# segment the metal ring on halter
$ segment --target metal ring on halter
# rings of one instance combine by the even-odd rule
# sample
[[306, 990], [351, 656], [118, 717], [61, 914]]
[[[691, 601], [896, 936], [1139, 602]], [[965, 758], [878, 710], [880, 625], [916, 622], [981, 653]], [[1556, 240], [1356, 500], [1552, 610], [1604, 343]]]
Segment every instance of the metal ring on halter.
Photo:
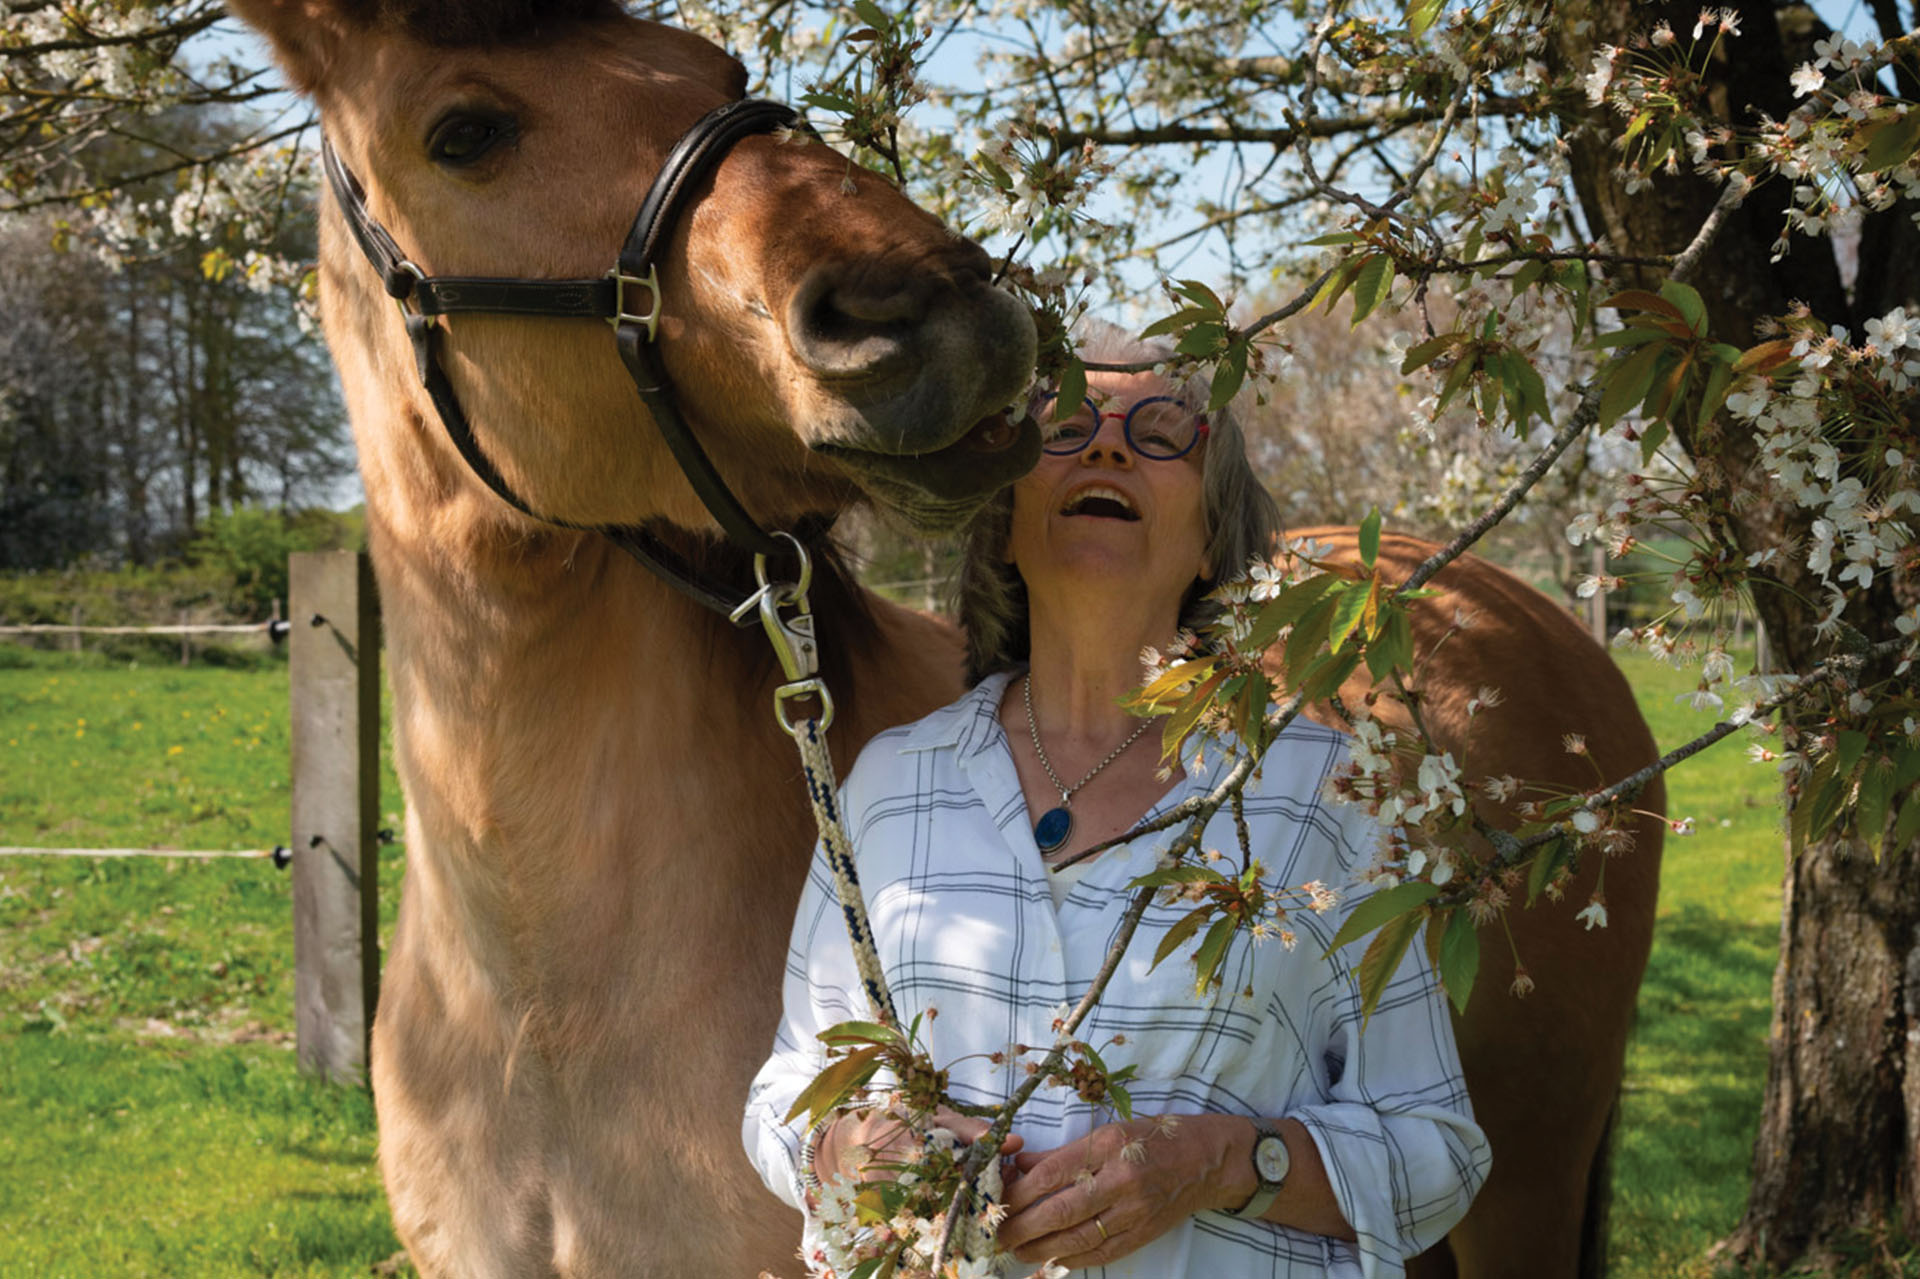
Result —
[[822, 679], [814, 677], [779, 686], [775, 691], [776, 720], [788, 736], [797, 738], [798, 726], [787, 716], [787, 703], [792, 699], [811, 696], [819, 700], [822, 709], [818, 718], [820, 731], [825, 732], [833, 722], [835, 708], [830, 692]]
[[[770, 536], [790, 543], [799, 561], [799, 580], [792, 585], [788, 600], [805, 608], [805, 598], [811, 582], [811, 562], [804, 546], [793, 534], [775, 529]], [[770, 585], [766, 570], [766, 555], [756, 552], [754, 559], [754, 570], [757, 584], [764, 589]]]

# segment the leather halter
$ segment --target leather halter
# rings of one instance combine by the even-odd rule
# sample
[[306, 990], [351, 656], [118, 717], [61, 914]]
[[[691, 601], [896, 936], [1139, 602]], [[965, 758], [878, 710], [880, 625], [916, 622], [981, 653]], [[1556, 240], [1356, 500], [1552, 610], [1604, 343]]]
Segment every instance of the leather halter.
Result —
[[[796, 125], [799, 115], [786, 105], [760, 98], [726, 102], [700, 119], [677, 142], [648, 191], [612, 271], [595, 280], [426, 276], [367, 210], [363, 189], [324, 137], [321, 150], [327, 179], [357, 244], [380, 273], [386, 292], [400, 303], [422, 381], [455, 448], [475, 474], [495, 494], [522, 514], [555, 526], [602, 533], [663, 580], [701, 604], [746, 625], [756, 619], [748, 605], [757, 593], [732, 593], [702, 580], [685, 559], [650, 530], [638, 525], [583, 525], [535, 512], [508, 485], [480, 448], [437, 357], [438, 315], [480, 313], [605, 319], [613, 326], [618, 352], [664, 439], [692, 487], [731, 541], [762, 556], [786, 550], [786, 535], [771, 535], [757, 524], [725, 483], [676, 406], [668, 375], [654, 342], [663, 302], [655, 258], [687, 196], [741, 138]], [[803, 532], [808, 539], [824, 531], [825, 522], [815, 518]], [[636, 310], [642, 292], [651, 298], [646, 311]]]

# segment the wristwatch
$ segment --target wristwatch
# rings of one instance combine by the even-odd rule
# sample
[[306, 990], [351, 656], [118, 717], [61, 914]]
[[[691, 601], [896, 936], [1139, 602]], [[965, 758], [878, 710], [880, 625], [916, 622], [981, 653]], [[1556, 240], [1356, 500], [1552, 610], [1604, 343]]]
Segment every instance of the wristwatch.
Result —
[[1260, 1218], [1278, 1195], [1290, 1169], [1290, 1154], [1278, 1127], [1267, 1119], [1255, 1118], [1252, 1122], [1257, 1133], [1251, 1156], [1258, 1187], [1245, 1205], [1227, 1215], [1249, 1220]]

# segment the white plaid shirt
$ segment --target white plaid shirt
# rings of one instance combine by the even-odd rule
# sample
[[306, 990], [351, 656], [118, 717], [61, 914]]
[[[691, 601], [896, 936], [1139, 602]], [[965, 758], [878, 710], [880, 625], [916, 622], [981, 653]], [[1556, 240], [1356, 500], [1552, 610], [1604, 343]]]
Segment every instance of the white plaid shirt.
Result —
[[[1131, 1062], [1139, 1072], [1128, 1086], [1137, 1115], [1218, 1112], [1299, 1119], [1315, 1141], [1357, 1245], [1275, 1225], [1204, 1212], [1098, 1273], [1108, 1277], [1391, 1276], [1462, 1217], [1490, 1166], [1486, 1139], [1472, 1120], [1445, 1000], [1416, 943], [1362, 1032], [1352, 947], [1320, 959], [1344, 915], [1364, 893], [1353, 886], [1374, 859], [1381, 832], [1360, 808], [1323, 802], [1323, 783], [1347, 753], [1344, 735], [1299, 721], [1273, 746], [1244, 799], [1253, 847], [1277, 887], [1319, 880], [1342, 891], [1342, 904], [1324, 917], [1294, 909], [1297, 948], [1236, 937], [1213, 993], [1196, 998], [1191, 960], [1197, 938], [1149, 972], [1160, 937], [1192, 906], [1150, 907], [1115, 979], [1079, 1034], [1114, 1067]], [[903, 1020], [936, 1006], [939, 1017], [921, 1026], [936, 1065], [950, 1068], [952, 1094], [975, 1104], [1002, 1103], [1025, 1074], [985, 1059], [1015, 1043], [1043, 1048], [1053, 1041], [1052, 1021], [1088, 989], [1129, 899], [1128, 880], [1152, 870], [1175, 829], [1103, 853], [1055, 911], [1007, 738], [996, 714], [1009, 677], [999, 674], [943, 710], [873, 739], [845, 783], [842, 807], [884, 970]], [[796, 1169], [805, 1128], [780, 1121], [825, 1060], [817, 1032], [843, 1020], [869, 1017], [829, 873], [817, 855], [795, 918], [774, 1052], [752, 1084], [743, 1129], [746, 1148], [771, 1190], [799, 1208], [804, 1201]], [[1059, 1087], [1042, 1087], [1014, 1122], [1031, 1152], [1060, 1147], [1116, 1117]], [[1210, 759], [1158, 801], [1156, 813], [1199, 791], [1223, 766]], [[1224, 810], [1210, 827], [1206, 846], [1237, 853], [1231, 818]]]

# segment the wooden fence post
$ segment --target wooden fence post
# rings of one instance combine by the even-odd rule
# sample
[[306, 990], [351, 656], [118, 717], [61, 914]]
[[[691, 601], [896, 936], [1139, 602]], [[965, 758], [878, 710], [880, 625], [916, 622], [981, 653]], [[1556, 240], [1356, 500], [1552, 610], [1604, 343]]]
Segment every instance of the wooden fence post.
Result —
[[364, 1083], [378, 986], [377, 855], [379, 712], [379, 626], [374, 584], [367, 556], [345, 551], [296, 553], [290, 557], [290, 660], [292, 764], [292, 853], [297, 1051], [300, 1068], [338, 1082]]

